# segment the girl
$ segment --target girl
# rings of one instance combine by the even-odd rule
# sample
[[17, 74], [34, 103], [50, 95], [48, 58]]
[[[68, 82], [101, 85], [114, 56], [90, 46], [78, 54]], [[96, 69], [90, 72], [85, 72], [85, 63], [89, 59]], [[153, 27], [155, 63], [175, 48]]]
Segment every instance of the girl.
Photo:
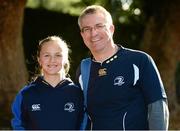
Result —
[[26, 86], [18, 93], [12, 105], [12, 110], [14, 117], [12, 120], [12, 126], [14, 130], [23, 129], [28, 130], [33, 129], [40, 130], [47, 129], [52, 130], [54, 129], [59, 130], [63, 129], [64, 130], [75, 130], [80, 128], [80, 124], [83, 116], [83, 95], [81, 89], [76, 86], [70, 79], [66, 77], [68, 73], [69, 69], [68, 50], [67, 44], [59, 37], [55, 36], [50, 36], [40, 41], [37, 56], [38, 62], [41, 68], [41, 74], [37, 78], [37, 79]]

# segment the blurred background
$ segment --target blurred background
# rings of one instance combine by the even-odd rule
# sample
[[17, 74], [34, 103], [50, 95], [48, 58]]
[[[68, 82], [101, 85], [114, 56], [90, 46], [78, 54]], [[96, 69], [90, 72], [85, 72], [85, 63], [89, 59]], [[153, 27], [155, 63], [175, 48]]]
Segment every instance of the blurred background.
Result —
[[0, 0], [0, 129], [11, 129], [10, 121], [12, 117], [11, 110], [11, 104], [18, 91], [26, 84], [30, 82], [32, 77], [35, 75], [37, 66], [36, 55], [37, 47], [39, 40], [51, 35], [57, 35], [63, 38], [67, 42], [71, 49], [71, 62], [70, 77], [74, 80], [76, 69], [79, 64], [81, 59], [87, 57], [89, 54], [88, 50], [83, 43], [78, 26], [77, 21], [79, 13], [88, 5], [96, 4], [104, 6], [112, 15], [114, 21], [115, 29], [114, 39], [115, 43], [123, 45], [125, 47], [142, 50], [151, 55], [155, 61], [159, 70], [167, 93], [170, 112], [170, 124], [169, 129], [173, 130], [180, 129], [180, 51], [180, 0], [100, 0]]

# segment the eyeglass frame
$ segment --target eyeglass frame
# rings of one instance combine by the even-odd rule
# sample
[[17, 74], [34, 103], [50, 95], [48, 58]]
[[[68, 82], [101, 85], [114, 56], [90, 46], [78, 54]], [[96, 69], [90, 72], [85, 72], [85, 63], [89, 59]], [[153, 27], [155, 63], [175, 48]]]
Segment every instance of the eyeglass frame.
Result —
[[96, 24], [92, 27], [88, 26], [82, 27], [81, 30], [82, 33], [87, 33], [85, 34], [91, 33], [93, 29], [97, 31], [101, 31], [103, 29], [108, 25], [106, 24], [105, 24], [100, 23]]

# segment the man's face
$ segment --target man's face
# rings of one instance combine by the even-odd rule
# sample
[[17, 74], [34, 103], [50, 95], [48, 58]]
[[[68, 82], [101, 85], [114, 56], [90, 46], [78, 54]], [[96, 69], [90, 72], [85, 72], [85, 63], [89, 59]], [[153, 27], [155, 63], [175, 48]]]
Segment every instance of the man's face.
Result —
[[81, 20], [81, 35], [85, 44], [90, 50], [93, 53], [99, 53], [104, 50], [105, 50], [110, 46], [112, 38], [114, 31], [114, 27], [113, 25], [108, 23], [104, 14], [103, 14], [99, 12], [92, 14], [88, 14], [84, 16]]

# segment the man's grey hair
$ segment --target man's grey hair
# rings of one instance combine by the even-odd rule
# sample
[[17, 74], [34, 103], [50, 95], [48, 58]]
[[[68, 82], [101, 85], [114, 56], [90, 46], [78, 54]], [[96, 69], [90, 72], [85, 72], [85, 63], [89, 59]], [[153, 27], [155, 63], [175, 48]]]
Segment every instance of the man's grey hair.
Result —
[[83, 10], [78, 19], [78, 24], [80, 28], [81, 26], [81, 21], [83, 18], [85, 16], [89, 14], [94, 14], [98, 12], [102, 13], [105, 17], [106, 18], [106, 22], [110, 24], [113, 24], [112, 17], [110, 13], [103, 7], [99, 5], [90, 5], [92, 6], [88, 6]]

